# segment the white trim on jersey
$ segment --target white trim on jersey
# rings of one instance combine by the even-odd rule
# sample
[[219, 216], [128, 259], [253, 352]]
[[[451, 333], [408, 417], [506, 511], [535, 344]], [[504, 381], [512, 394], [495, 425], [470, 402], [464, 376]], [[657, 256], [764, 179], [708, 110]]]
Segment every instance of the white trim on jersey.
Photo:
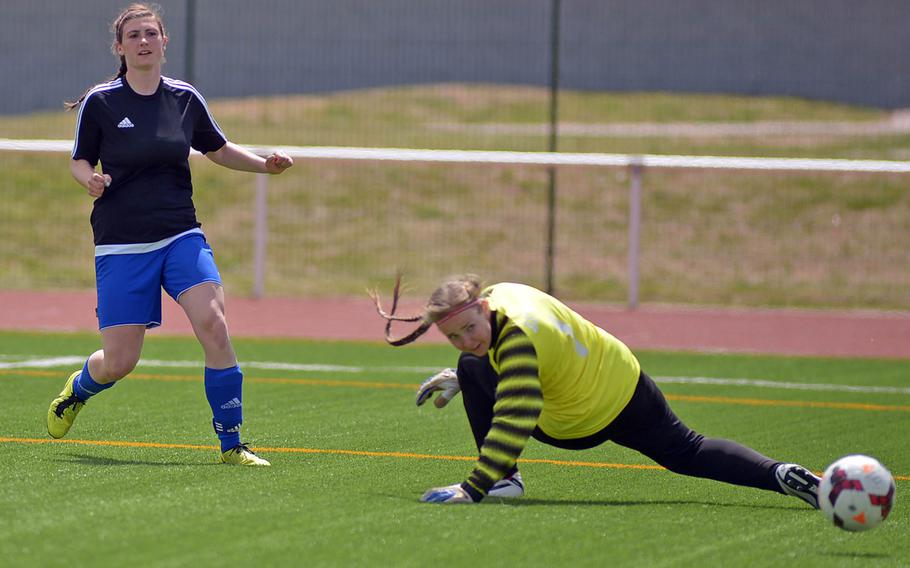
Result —
[[79, 133], [83, 112], [87, 104], [89, 98], [94, 94], [100, 92], [107, 91], [122, 87], [123, 83], [120, 77], [119, 77], [109, 82], [101, 84], [95, 86], [87, 92], [80, 106], [77, 118], [75, 130], [73, 149], [71, 153], [71, 160], [75, 155], [79, 140]]
[[162, 79], [165, 84], [173, 88], [189, 91], [195, 95], [201, 103], [211, 122], [222, 137], [227, 141], [227, 136], [226, 136], [209, 110], [206, 100], [198, 90], [192, 85], [184, 81], [162, 76]]
[[158, 241], [149, 243], [100, 245], [95, 246], [95, 257], [99, 257], [108, 255], [131, 254], [139, 254], [151, 252], [165, 247], [180, 238], [190, 234], [203, 234], [203, 231], [197, 227]]

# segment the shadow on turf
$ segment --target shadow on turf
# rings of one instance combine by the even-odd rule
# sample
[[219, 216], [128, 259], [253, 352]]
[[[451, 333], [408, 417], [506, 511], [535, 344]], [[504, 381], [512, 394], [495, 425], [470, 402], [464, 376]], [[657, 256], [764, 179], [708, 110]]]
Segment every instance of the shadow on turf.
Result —
[[[481, 504], [502, 504], [514, 506], [556, 506], [560, 505], [569, 506], [591, 506], [614, 507], [641, 506], [672, 505], [690, 505], [757, 509], [786, 510], [801, 511], [799, 510], [814, 511], [811, 509], [797, 506], [779, 505], [764, 505], [740, 503], [728, 503], [708, 501], [688, 500], [660, 500], [644, 501], [622, 500], [578, 500], [564, 499], [566, 500], [522, 498], [510, 499], [489, 497], [483, 500]], [[411, 497], [404, 497], [400, 495], [387, 494], [383, 496], [398, 500], [419, 502], [418, 495]]]
[[852, 558], [868, 560], [879, 559], [886, 559], [891, 558], [891, 555], [884, 553], [853, 552], [852, 552], [820, 552], [819, 555], [824, 556], [831, 556], [839, 558]]
[[[563, 500], [526, 498], [516, 499], [488, 498], [483, 502], [508, 504], [515, 506], [532, 506], [545, 505], [550, 506], [557, 505], [622, 507], [633, 506], [680, 505], [693, 505], [717, 507], [728, 507], [758, 509], [785, 510], [802, 510], [802, 508], [789, 505], [771, 505], [725, 502], [690, 500], [652, 500], [648, 501], [624, 500], [575, 500], [569, 499]], [[809, 507], [806, 511], [813, 511]]]
[[209, 463], [163, 462], [136, 460], [129, 460], [95, 456], [85, 454], [69, 453], [67, 459], [61, 457], [56, 461], [63, 461], [82, 465], [97, 466], [127, 466], [131, 465], [154, 466], [183, 467], [197, 466], [220, 465], [213, 461]]

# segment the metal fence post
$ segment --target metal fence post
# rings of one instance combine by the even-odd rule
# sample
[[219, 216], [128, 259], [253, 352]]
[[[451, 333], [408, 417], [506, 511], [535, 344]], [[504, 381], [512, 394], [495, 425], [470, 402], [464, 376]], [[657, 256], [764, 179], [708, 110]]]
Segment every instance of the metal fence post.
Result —
[[257, 299], [262, 298], [264, 294], [264, 288], [266, 257], [267, 233], [268, 233], [267, 174], [256, 174], [255, 178], [254, 233], [254, 272], [253, 297]]
[[186, 21], [185, 46], [184, 55], [184, 80], [192, 84], [195, 80], [195, 52], [196, 30], [196, 0], [187, 0], [185, 13]]
[[[549, 102], [549, 125], [548, 152], [557, 152], [558, 138], [559, 55], [560, 39], [560, 22], [561, 0], [552, 0], [550, 20], [550, 59]], [[555, 294], [555, 277], [554, 260], [555, 256], [557, 188], [556, 174], [556, 167], [552, 164], [548, 169], [547, 216], [547, 231], [545, 257], [545, 291], [550, 294]]]
[[628, 280], [628, 308], [633, 310], [637, 308], [639, 304], [640, 252], [642, 182], [643, 166], [640, 158], [634, 158], [630, 166], [631, 174], [629, 221]]

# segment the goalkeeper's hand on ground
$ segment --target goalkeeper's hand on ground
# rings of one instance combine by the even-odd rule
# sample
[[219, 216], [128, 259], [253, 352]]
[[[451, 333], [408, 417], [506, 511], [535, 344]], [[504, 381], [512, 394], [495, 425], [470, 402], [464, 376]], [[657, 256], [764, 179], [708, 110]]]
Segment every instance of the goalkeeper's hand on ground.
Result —
[[475, 502], [469, 493], [462, 488], [461, 484], [450, 485], [450, 486], [435, 488], [426, 491], [420, 500], [423, 502], [434, 503], [473, 503]]
[[457, 375], [455, 369], [444, 369], [426, 380], [421, 384], [417, 392], [416, 399], [417, 406], [421, 406], [431, 397], [433, 393], [439, 391], [440, 393], [433, 402], [438, 409], [444, 407], [460, 390]]

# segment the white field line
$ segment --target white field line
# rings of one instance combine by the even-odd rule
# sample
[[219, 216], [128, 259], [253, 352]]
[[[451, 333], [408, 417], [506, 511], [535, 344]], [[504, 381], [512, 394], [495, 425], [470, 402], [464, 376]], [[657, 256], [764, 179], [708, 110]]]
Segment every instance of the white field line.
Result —
[[725, 378], [691, 377], [654, 377], [655, 382], [668, 383], [701, 384], [731, 386], [742, 386], [764, 388], [816, 391], [841, 392], [870, 393], [905, 394], [910, 394], [910, 387], [898, 387], [863, 385], [848, 385], [817, 383], [804, 383], [766, 380]]
[[[417, 373], [436, 373], [441, 367], [391, 366], [350, 366], [326, 364], [303, 364], [272, 362], [243, 361], [240, 364], [243, 369], [257, 369], [299, 371], [314, 371], [344, 373], [386, 372]], [[47, 368], [67, 366], [83, 366], [86, 356], [65, 356], [45, 358], [31, 357], [12, 360], [12, 356], [0, 355], [0, 369], [29, 368]], [[203, 361], [156, 360], [152, 359], [140, 359], [138, 367], [157, 367], [186, 368], [197, 369], [203, 366]]]
[[[910, 394], [910, 387], [900, 387], [865, 385], [850, 385], [780, 381], [733, 378], [685, 377], [654, 377], [655, 381], [662, 383], [693, 384], [795, 390], [838, 392], [900, 394]], [[342, 373], [358, 373], [379, 372], [428, 374], [437, 372], [441, 367], [399, 366], [351, 366], [324, 364], [303, 364], [272, 362], [246, 361], [241, 363], [242, 369], [257, 369], [295, 371], [312, 371]], [[17, 356], [0, 354], [0, 369], [68, 367], [81, 366], [84, 362], [85, 356], [66, 356], [46, 358], [18, 356], [19, 360], [14, 360]], [[138, 367], [161, 367], [197, 369], [202, 366], [202, 361], [189, 361], [141, 359]]]
[[31, 368], [41, 368], [67, 366], [82, 364], [85, 362], [85, 357], [64, 356], [58, 357], [36, 359], [32, 358], [16, 360], [14, 356], [4, 355], [0, 355], [0, 369]]

